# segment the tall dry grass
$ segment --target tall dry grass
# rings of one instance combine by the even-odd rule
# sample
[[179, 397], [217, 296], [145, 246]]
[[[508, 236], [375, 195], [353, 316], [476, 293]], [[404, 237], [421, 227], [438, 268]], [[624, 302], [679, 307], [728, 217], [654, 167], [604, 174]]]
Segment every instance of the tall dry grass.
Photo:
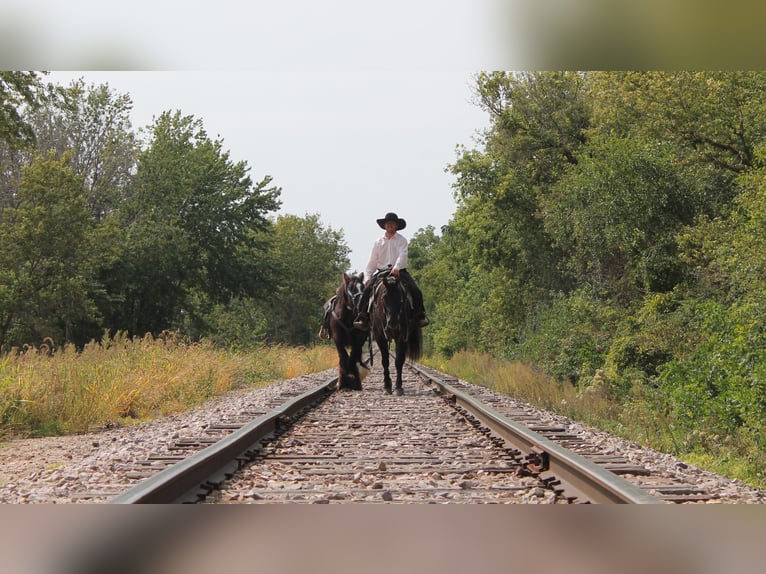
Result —
[[216, 348], [210, 343], [189, 343], [171, 334], [158, 337], [129, 338], [119, 334], [89, 343], [81, 352], [69, 345], [51, 352], [49, 348], [30, 348], [0, 357], [0, 433], [27, 436], [55, 435], [82, 432], [110, 425], [128, 424], [182, 411], [216, 396], [238, 388], [264, 386], [274, 381], [328, 369], [337, 363], [337, 356], [330, 346], [301, 349], [282, 347], [266, 347], [247, 352], [232, 352]]

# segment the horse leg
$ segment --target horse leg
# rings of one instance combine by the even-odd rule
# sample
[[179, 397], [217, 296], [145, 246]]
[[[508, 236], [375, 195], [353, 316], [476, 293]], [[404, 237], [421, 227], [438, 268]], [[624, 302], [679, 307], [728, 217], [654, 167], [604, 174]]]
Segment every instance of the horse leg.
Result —
[[350, 387], [349, 386], [348, 380], [349, 356], [342, 342], [337, 342], [336, 345], [339, 358], [339, 372], [337, 386], [338, 390]]
[[396, 344], [396, 355], [395, 359], [396, 375], [396, 385], [395, 392], [397, 396], [403, 395], [402, 380], [402, 371], [406, 353], [406, 342], [402, 341], [398, 341]]
[[384, 389], [386, 393], [391, 394], [392, 390], [392, 382], [389, 367], [389, 345], [384, 336], [382, 339], [376, 340], [381, 356], [381, 365], [383, 366], [384, 376]]
[[351, 381], [351, 388], [355, 390], [362, 390], [363, 375], [360, 371], [360, 366], [362, 363], [362, 348], [364, 341], [365, 335], [362, 333], [353, 332], [351, 336], [351, 348], [348, 360], [348, 370], [353, 376], [353, 381]]

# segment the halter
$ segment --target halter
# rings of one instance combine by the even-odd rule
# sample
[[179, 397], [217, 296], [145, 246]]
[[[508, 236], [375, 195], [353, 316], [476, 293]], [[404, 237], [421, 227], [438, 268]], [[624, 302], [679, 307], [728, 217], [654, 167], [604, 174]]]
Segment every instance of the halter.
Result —
[[[346, 308], [355, 313], [359, 311], [359, 306], [363, 293], [364, 289], [358, 289], [355, 293], [350, 290], [347, 285], [346, 291], [347, 299]], [[351, 304], [349, 306], [349, 300]]]
[[[345, 289], [344, 308], [349, 311], [354, 315], [358, 314], [359, 306], [364, 290], [358, 288], [356, 292], [353, 292], [350, 288], [350, 284], [347, 284]], [[344, 324], [341, 317], [339, 317], [335, 310], [333, 300], [332, 305], [332, 315], [336, 322], [340, 326], [348, 333], [352, 332], [353, 326], [351, 327]], [[337, 295], [332, 298], [335, 299]]]

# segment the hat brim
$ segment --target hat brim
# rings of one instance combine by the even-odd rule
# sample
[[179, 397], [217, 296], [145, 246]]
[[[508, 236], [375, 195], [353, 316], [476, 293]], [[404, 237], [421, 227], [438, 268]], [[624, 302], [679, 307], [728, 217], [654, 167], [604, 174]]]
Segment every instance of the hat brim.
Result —
[[[399, 218], [396, 220], [397, 226], [397, 230], [403, 230], [406, 226], [406, 220]], [[385, 221], [395, 221], [392, 219], [387, 219], [383, 218], [381, 219], [376, 219], [377, 223], [381, 229], [385, 229]]]

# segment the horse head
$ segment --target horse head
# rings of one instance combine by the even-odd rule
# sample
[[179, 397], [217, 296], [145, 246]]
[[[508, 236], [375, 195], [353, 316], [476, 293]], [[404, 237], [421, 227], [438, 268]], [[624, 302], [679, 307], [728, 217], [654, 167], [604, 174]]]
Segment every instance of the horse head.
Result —
[[342, 290], [342, 297], [345, 303], [346, 307], [356, 315], [358, 313], [360, 304], [364, 290], [364, 272], [357, 275], [344, 273], [342, 282], [338, 292], [340, 296]]

